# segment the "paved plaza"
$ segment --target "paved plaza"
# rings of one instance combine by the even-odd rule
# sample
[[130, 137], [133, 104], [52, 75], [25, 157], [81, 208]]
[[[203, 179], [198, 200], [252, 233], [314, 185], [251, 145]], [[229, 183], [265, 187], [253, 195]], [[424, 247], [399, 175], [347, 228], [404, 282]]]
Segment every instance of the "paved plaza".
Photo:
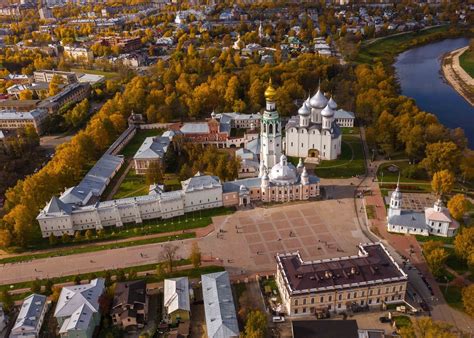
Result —
[[258, 272], [275, 270], [275, 258], [276, 253], [294, 252], [299, 251], [304, 260], [311, 260], [356, 254], [356, 245], [367, 240], [358, 227], [352, 198], [311, 202], [305, 202], [289, 205], [278, 205], [273, 207], [239, 211], [233, 215], [216, 217], [214, 221], [216, 231], [200, 241], [200, 246], [205, 256], [221, 260], [228, 271], [232, 274], [249, 274]]

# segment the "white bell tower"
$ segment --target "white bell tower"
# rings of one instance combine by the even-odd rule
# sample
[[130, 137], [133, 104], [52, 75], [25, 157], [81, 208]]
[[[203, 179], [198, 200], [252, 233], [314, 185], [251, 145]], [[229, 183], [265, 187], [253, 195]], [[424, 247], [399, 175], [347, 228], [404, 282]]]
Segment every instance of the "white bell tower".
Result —
[[272, 86], [271, 79], [269, 85], [265, 92], [266, 106], [262, 119], [261, 128], [261, 149], [260, 160], [263, 164], [265, 168], [270, 169], [277, 163], [281, 155], [282, 139], [281, 121], [278, 113], [276, 109], [275, 101], [276, 91]]
[[389, 218], [395, 215], [399, 215], [401, 214], [402, 194], [399, 188], [399, 184], [400, 176], [399, 176], [396, 189], [392, 192], [388, 212], [388, 218]]

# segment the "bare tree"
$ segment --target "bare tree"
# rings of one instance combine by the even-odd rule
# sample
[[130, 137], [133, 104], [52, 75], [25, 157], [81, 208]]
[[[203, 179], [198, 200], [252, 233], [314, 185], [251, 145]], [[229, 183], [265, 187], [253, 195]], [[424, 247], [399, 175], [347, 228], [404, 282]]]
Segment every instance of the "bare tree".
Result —
[[163, 246], [163, 251], [160, 256], [162, 260], [166, 262], [168, 269], [168, 273], [172, 273], [173, 269], [174, 262], [176, 258], [176, 253], [179, 247], [175, 245], [169, 243]]

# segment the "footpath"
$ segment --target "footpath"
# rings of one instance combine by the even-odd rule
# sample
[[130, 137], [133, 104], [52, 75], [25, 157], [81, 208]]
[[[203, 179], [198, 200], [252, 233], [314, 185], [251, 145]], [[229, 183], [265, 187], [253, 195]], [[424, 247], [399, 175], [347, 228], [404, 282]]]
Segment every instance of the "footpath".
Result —
[[458, 49], [446, 54], [443, 58], [442, 63], [442, 72], [447, 82], [467, 101], [474, 107], [474, 80], [460, 65], [459, 57], [470, 47], [467, 46], [462, 48]]

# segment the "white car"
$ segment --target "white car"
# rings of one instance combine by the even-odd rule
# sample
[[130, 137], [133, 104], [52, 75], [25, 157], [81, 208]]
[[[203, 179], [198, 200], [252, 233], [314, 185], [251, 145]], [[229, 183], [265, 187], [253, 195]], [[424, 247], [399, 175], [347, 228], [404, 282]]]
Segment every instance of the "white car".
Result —
[[281, 323], [285, 321], [285, 318], [282, 316], [274, 316], [272, 319], [273, 323]]

